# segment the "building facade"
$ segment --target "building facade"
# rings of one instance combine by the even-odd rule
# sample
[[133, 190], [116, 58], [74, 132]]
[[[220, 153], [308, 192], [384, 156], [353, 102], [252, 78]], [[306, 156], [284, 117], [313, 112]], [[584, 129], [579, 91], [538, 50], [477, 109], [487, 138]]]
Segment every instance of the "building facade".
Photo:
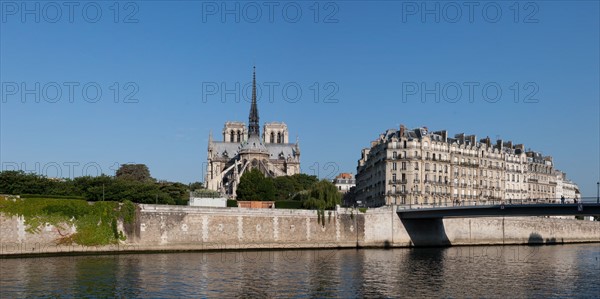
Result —
[[564, 197], [566, 203], [572, 203], [576, 200], [580, 199], [581, 196], [579, 191], [579, 187], [574, 182], [570, 180], [566, 177], [566, 173], [557, 170], [557, 179], [556, 198], [560, 198]]
[[236, 191], [240, 178], [245, 172], [255, 168], [259, 170], [266, 176], [273, 177], [296, 174], [300, 173], [300, 150], [298, 142], [289, 144], [289, 132], [286, 124], [282, 122], [265, 123], [263, 127], [263, 134], [260, 135], [259, 118], [256, 95], [256, 76], [253, 72], [253, 81], [252, 98], [248, 125], [242, 122], [226, 122], [222, 131], [223, 141], [214, 141], [211, 133], [209, 136], [205, 182], [206, 188], [217, 191], [224, 196], [235, 198]]
[[498, 140], [493, 144], [489, 137], [478, 140], [475, 135], [457, 134], [450, 138], [446, 130], [431, 132], [425, 127], [409, 130], [403, 125], [398, 129], [390, 129], [371, 142], [371, 146], [362, 150], [361, 157], [358, 161], [356, 180], [356, 199], [371, 207], [396, 204], [441, 204], [448, 205], [475, 202], [483, 204], [502, 201], [509, 202], [527, 200], [553, 201], [560, 197], [557, 193], [557, 171], [553, 167], [552, 157], [525, 149], [524, 145]]
[[341, 173], [332, 181], [340, 193], [346, 193], [351, 190], [350, 189], [356, 185], [356, 181], [354, 177], [351, 173]]

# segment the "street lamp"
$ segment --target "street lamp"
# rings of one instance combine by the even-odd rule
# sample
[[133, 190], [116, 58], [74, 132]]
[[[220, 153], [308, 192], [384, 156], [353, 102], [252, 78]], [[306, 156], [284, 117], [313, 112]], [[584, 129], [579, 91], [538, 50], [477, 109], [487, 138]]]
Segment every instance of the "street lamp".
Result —
[[600, 204], [600, 182], [597, 182], [597, 203]]

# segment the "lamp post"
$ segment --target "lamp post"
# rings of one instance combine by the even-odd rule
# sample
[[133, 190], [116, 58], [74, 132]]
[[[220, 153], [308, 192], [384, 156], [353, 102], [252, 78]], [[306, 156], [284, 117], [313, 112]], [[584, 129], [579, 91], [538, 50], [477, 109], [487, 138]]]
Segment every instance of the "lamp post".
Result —
[[600, 204], [600, 182], [597, 182], [597, 203]]

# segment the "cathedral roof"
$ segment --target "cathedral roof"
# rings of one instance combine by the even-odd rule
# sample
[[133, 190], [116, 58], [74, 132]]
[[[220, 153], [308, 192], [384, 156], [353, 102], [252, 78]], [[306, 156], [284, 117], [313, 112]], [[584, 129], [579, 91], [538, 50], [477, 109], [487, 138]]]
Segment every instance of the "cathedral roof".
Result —
[[242, 143], [240, 150], [240, 152], [245, 153], [243, 152], [254, 153], [268, 153], [268, 150], [257, 135], [250, 135], [248, 140], [247, 141]]
[[[269, 154], [269, 159], [275, 159], [293, 157], [299, 154], [296, 144], [274, 144], [269, 143], [265, 144], [262, 144], [261, 148], [264, 148], [264, 151]], [[232, 159], [238, 155], [242, 149], [244, 144], [240, 143], [213, 141], [212, 144], [212, 149], [215, 157]]]

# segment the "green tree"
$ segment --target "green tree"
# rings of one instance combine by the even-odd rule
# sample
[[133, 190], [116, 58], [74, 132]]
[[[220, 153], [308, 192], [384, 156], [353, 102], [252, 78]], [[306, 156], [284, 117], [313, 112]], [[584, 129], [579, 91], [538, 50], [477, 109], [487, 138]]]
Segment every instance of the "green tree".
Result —
[[317, 177], [313, 175], [309, 175], [301, 173], [300, 174], [296, 174], [289, 177], [294, 181], [296, 191], [307, 190], [311, 189], [315, 184], [319, 181]]
[[237, 189], [236, 194], [238, 200], [268, 201], [273, 201], [275, 198], [275, 188], [272, 179], [266, 177], [257, 169], [252, 169], [252, 170], [245, 172], [240, 179], [240, 182]]
[[194, 182], [189, 185], [190, 192], [191, 191], [202, 189], [206, 189], [204, 187], [204, 184], [200, 182]]
[[65, 179], [47, 178], [37, 174], [20, 171], [0, 171], [0, 194], [13, 194], [18, 195], [31, 194], [53, 196], [82, 197], [89, 201], [120, 201], [129, 200], [133, 202], [141, 203], [176, 204], [184, 205], [188, 203], [189, 189], [188, 185], [176, 182], [157, 182], [151, 179], [146, 165], [135, 167], [142, 171], [131, 171], [130, 167], [122, 167], [119, 171], [119, 178], [105, 175], [77, 177], [73, 179]]
[[116, 178], [135, 181], [142, 182], [150, 182], [154, 181], [150, 175], [150, 172], [147, 166], [143, 164], [125, 164], [120, 166], [115, 175]]
[[270, 178], [263, 177], [263, 178], [260, 182], [258, 189], [258, 195], [261, 200], [268, 201], [274, 201], [275, 199], [275, 188], [273, 182], [274, 181]]
[[301, 200], [301, 196], [298, 195], [303, 191], [311, 189], [319, 180], [314, 176], [303, 174], [296, 174], [291, 176], [282, 176], [274, 178], [273, 181], [275, 188], [276, 195], [275, 196], [277, 200]]
[[275, 196], [276, 200], [287, 200], [297, 192], [294, 180], [289, 176], [281, 176], [273, 179], [273, 182], [275, 190]]
[[311, 209], [317, 209], [321, 210], [328, 209], [332, 209], [341, 202], [341, 196], [334, 184], [327, 180], [321, 180], [314, 185], [310, 190], [309, 194], [309, 198], [303, 202], [303, 207]]

